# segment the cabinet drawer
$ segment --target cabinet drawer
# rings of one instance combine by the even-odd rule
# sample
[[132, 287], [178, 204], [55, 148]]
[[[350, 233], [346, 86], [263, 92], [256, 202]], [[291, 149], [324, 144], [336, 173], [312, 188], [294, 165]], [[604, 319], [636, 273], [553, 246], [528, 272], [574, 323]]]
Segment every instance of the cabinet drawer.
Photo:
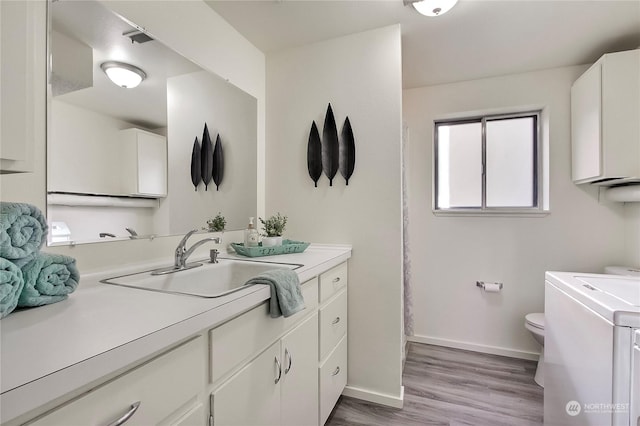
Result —
[[347, 261], [341, 264], [324, 273], [320, 277], [320, 303], [321, 303], [327, 300], [347, 285], [348, 274]]
[[347, 383], [347, 336], [345, 335], [335, 349], [323, 364], [319, 367], [320, 397], [320, 425], [324, 425], [334, 406]]
[[330, 353], [347, 331], [347, 292], [343, 290], [336, 298], [320, 309], [320, 314], [319, 318], [320, 324], [320, 334], [319, 359], [322, 360]]
[[302, 284], [302, 292], [305, 302], [305, 309], [287, 318], [282, 317], [274, 318], [269, 317], [269, 302], [265, 303], [210, 331], [210, 340], [211, 366], [210, 377], [211, 383], [215, 383], [239, 366], [246, 363], [252, 356], [263, 350], [271, 343], [281, 337], [284, 332], [310, 313], [318, 306], [318, 280], [315, 278]]
[[[206, 363], [202, 337], [199, 337], [93, 390], [87, 394], [36, 420], [30, 425], [92, 425], [109, 424], [120, 418], [133, 408], [132, 404], [140, 402], [138, 408], [127, 423], [127, 425], [143, 424], [147, 425], [178, 421], [178, 423], [187, 424], [182, 421], [191, 417], [193, 413], [202, 413], [198, 396], [202, 389]], [[201, 415], [197, 422], [204, 421]]]

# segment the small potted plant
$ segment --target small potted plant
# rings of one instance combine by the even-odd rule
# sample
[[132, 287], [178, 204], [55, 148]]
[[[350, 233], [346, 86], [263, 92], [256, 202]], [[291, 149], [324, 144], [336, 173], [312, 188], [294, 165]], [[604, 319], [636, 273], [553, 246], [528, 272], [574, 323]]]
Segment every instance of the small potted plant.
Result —
[[223, 232], [225, 229], [226, 223], [226, 219], [222, 216], [220, 212], [212, 219], [207, 220], [207, 228], [202, 228], [210, 232]]
[[263, 237], [262, 242], [263, 247], [278, 246], [282, 245], [282, 237], [287, 221], [287, 216], [282, 216], [278, 213], [264, 220], [260, 217], [259, 219], [263, 226], [264, 231], [262, 234]]

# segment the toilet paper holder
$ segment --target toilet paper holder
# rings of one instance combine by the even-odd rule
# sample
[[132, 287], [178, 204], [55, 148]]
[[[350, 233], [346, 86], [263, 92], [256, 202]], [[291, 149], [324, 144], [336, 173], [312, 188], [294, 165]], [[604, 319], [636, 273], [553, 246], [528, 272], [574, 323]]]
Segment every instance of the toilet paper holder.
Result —
[[482, 288], [483, 290], [487, 290], [489, 286], [495, 289], [496, 285], [498, 290], [502, 290], [503, 286], [503, 282], [498, 282], [488, 283], [490, 282], [485, 283], [484, 281], [476, 281], [476, 286]]

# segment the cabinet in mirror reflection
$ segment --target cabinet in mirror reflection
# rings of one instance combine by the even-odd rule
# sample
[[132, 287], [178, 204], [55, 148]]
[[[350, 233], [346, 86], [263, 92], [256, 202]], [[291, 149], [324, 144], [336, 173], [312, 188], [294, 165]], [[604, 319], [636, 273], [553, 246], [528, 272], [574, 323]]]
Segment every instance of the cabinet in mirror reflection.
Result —
[[[133, 229], [139, 238], [183, 234], [192, 229], [206, 227], [206, 221], [220, 212], [227, 220], [227, 230], [242, 229], [248, 217], [257, 215], [257, 103], [255, 98], [178, 54], [110, 11], [107, 3], [92, 1], [57, 1], [49, 4], [50, 26], [48, 34], [50, 61], [48, 92], [47, 179], [48, 200], [47, 213], [50, 229], [65, 230], [48, 238], [48, 244], [69, 244], [129, 239], [132, 235], [126, 228]], [[191, 151], [194, 138], [200, 136], [206, 122], [213, 140], [219, 135], [225, 154], [224, 180], [217, 191], [194, 190], [190, 176]], [[144, 72], [145, 77], [136, 88], [117, 87], [100, 67], [106, 61], [117, 61], [135, 66]]]

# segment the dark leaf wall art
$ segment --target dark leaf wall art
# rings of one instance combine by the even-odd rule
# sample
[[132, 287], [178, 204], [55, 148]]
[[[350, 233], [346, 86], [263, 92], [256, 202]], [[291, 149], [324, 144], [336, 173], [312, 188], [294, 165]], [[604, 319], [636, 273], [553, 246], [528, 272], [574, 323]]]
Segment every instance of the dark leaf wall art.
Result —
[[329, 103], [327, 110], [324, 123], [322, 142], [322, 164], [324, 173], [329, 179], [330, 186], [332, 186], [332, 181], [338, 170], [339, 157], [338, 136], [335, 120], [331, 106]]
[[220, 139], [220, 135], [218, 133], [216, 140], [215, 147], [213, 153], [213, 167], [212, 176], [213, 180], [216, 185], [216, 190], [219, 190], [219, 186], [222, 182], [224, 171], [224, 161], [222, 148], [222, 144]]
[[307, 161], [309, 174], [315, 185], [317, 188], [317, 183], [322, 173], [323, 168], [322, 163], [322, 146], [319, 133], [315, 121], [313, 121], [309, 136], [307, 150]]
[[349, 179], [353, 173], [355, 165], [355, 142], [350, 122], [348, 117], [346, 117], [341, 133], [341, 136], [339, 144], [339, 168], [341, 175], [346, 179], [346, 186], [349, 182]]
[[201, 149], [200, 144], [197, 137], [196, 137], [193, 145], [191, 161], [191, 179], [196, 191], [199, 184], [201, 180], [201, 171], [202, 167], [201, 160]]
[[327, 108], [324, 123], [322, 136], [321, 140], [315, 120], [312, 122], [307, 147], [307, 163], [309, 175], [314, 182], [314, 187], [318, 186], [318, 181], [323, 172], [329, 179], [329, 185], [331, 186], [338, 169], [344, 178], [347, 186], [355, 168], [355, 140], [350, 120], [346, 116], [339, 138], [336, 123], [330, 102]]
[[205, 185], [205, 190], [208, 190], [208, 185], [212, 179], [213, 163], [213, 146], [209, 134], [206, 122], [205, 124], [202, 138], [201, 159], [201, 170], [202, 180]]

